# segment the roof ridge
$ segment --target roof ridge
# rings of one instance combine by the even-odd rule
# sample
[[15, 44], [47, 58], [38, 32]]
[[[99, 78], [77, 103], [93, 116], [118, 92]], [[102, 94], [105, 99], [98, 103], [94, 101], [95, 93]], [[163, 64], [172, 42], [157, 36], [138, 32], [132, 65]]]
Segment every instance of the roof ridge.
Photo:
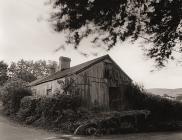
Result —
[[102, 56], [101, 56], [87, 61], [77, 65], [73, 66], [73, 67], [84, 64], [85, 63], [87, 63], [93, 61], [97, 59], [105, 58], [106, 57], [110, 55], [107, 54]]
[[60, 78], [65, 77], [69, 75], [75, 74], [75, 73], [77, 74], [91, 66], [95, 64], [108, 57], [110, 58], [111, 57], [107, 54], [96, 58], [82, 63], [71, 67], [68, 69], [66, 69], [62, 71], [58, 71], [55, 73], [46, 77], [41, 78], [40, 80], [38, 79], [34, 81], [29, 84], [31, 86], [36, 85], [50, 81], [52, 81]]

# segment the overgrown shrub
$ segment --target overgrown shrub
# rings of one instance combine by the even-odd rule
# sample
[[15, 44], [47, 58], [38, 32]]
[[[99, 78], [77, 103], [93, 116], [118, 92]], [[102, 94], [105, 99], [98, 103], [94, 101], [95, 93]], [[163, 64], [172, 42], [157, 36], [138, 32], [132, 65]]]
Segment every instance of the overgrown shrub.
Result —
[[118, 111], [113, 112], [101, 113], [102, 116], [98, 116], [98, 114], [96, 114], [91, 118], [90, 118], [85, 122], [82, 121], [82, 124], [78, 126], [74, 133], [77, 134], [86, 135], [90, 135], [113, 134], [118, 134], [131, 132], [135, 132], [143, 130], [145, 127], [146, 121], [148, 117], [149, 115], [150, 117], [150, 111], [146, 110], [131, 110], [133, 111], [129, 111], [117, 112]]
[[155, 95], [148, 93], [138, 85], [130, 85], [130, 86], [126, 95], [125, 95], [130, 104], [132, 109], [146, 109], [151, 111], [151, 120], [160, 122], [161, 121], [173, 121], [182, 120], [182, 104], [181, 102], [168, 99]]
[[[26, 120], [27, 118], [27, 117], [34, 116], [36, 106], [38, 102], [38, 98], [34, 96], [27, 96], [21, 99], [20, 108], [17, 114], [17, 118], [22, 121], [28, 121]], [[30, 122], [30, 118], [28, 118], [28, 119]]]
[[17, 119], [26, 123], [27, 124], [32, 124], [36, 126], [52, 129], [50, 128], [60, 128], [64, 127], [68, 129], [70, 130], [68, 131], [74, 131], [69, 129], [74, 129], [74, 127], [69, 127], [64, 125], [69, 124], [67, 123], [73, 124], [75, 120], [77, 120], [80, 116], [80, 112], [78, 111], [81, 105], [81, 101], [79, 96], [74, 95], [74, 96], [62, 94], [63, 95], [54, 95], [38, 97], [30, 96], [24, 97], [21, 101], [20, 109], [19, 110], [17, 114]]
[[36, 107], [36, 113], [42, 117], [43, 117], [47, 120], [54, 120], [59, 114], [63, 113], [64, 110], [70, 109], [74, 111], [76, 111], [76, 109], [80, 107], [81, 103], [80, 98], [77, 96], [73, 96], [67, 95], [61, 94], [63, 95], [49, 96], [45, 96], [39, 99], [39, 102]]
[[3, 104], [5, 112], [8, 115], [13, 115], [19, 110], [20, 106], [21, 99], [26, 96], [28, 96], [32, 95], [31, 91], [25, 87], [26, 85], [26, 83], [21, 80], [17, 79], [10, 79], [12, 80], [8, 80], [4, 85], [1, 90], [1, 97]]

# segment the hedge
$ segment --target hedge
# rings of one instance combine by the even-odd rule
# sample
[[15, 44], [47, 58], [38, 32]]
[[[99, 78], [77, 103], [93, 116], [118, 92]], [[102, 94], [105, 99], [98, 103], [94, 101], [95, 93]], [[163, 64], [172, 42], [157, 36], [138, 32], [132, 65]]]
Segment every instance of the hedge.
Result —
[[0, 93], [2, 102], [3, 102], [4, 110], [7, 115], [15, 115], [18, 110], [19, 110], [20, 106], [21, 99], [26, 96], [28, 96], [32, 95], [31, 91], [27, 88], [25, 87], [26, 85], [26, 83], [21, 80], [17, 79], [13, 79], [15, 80], [8, 80], [1, 89]]

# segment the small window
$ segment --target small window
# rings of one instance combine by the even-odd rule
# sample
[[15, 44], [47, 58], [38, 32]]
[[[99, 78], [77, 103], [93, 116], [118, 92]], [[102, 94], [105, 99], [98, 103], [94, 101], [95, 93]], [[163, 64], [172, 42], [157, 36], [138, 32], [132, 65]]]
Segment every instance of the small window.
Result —
[[47, 86], [47, 89], [46, 94], [49, 95], [52, 93], [52, 84], [50, 82]]
[[47, 95], [50, 95], [52, 93], [52, 89], [47, 89]]

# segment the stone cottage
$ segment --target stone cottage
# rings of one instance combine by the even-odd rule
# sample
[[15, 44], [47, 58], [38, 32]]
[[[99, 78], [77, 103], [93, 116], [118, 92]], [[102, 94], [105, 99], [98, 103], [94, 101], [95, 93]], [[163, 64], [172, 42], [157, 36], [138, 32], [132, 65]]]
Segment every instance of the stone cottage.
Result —
[[42, 95], [61, 94], [65, 93], [66, 94], [78, 94], [81, 96], [84, 106], [90, 109], [95, 106], [101, 107], [107, 110], [113, 109], [117, 109], [124, 110], [127, 106], [126, 102], [123, 97], [125, 92], [127, 92], [128, 85], [132, 83], [132, 81], [128, 75], [115, 63], [109, 55], [103, 56], [84, 63], [71, 67], [70, 66], [71, 59], [66, 57], [59, 57], [59, 65], [56, 72], [47, 77], [33, 81], [30, 86], [34, 94], [38, 95]]

